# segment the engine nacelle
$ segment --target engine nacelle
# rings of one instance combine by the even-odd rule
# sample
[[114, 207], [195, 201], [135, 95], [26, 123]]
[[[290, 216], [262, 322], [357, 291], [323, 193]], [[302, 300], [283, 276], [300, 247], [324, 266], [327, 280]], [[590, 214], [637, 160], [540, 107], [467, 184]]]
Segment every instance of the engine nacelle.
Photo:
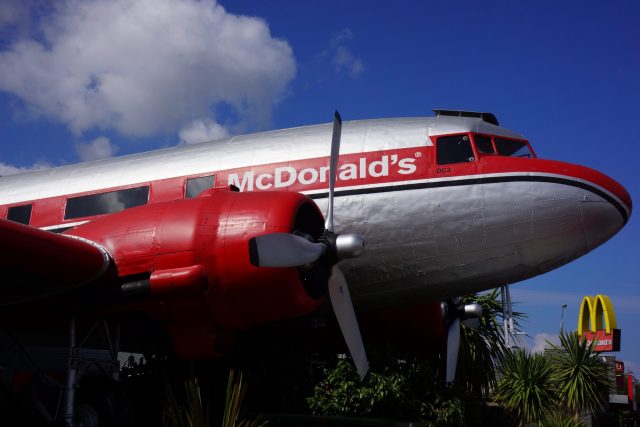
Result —
[[141, 206], [102, 217], [67, 232], [97, 242], [107, 249], [117, 266], [118, 286], [133, 294], [142, 294], [135, 303], [126, 304], [126, 309], [143, 311], [153, 318], [163, 323], [173, 338], [178, 353], [185, 357], [210, 357], [228, 350], [229, 332], [265, 322], [303, 315], [315, 310], [322, 302], [325, 293], [307, 291], [303, 270], [295, 268], [266, 268], [250, 265], [248, 240], [258, 235], [277, 232], [299, 232], [318, 239], [324, 230], [323, 217], [314, 202], [306, 196], [291, 192], [237, 192], [226, 189], [211, 189], [196, 198]]

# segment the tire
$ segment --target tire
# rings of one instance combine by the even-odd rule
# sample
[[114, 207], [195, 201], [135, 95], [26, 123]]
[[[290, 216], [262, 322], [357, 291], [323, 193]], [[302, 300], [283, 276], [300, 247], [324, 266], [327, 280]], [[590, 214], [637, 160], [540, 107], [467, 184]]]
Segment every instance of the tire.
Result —
[[[128, 403], [124, 397], [120, 385], [117, 381], [104, 377], [86, 377], [81, 381], [79, 391], [77, 397], [76, 412], [80, 421], [80, 415], [87, 415], [87, 423], [93, 422], [94, 419], [93, 412], [97, 418], [98, 422], [95, 426], [106, 427], [114, 427], [118, 426], [127, 427], [133, 425], [132, 418], [129, 410]], [[87, 427], [94, 427], [94, 424], [87, 424]], [[79, 410], [87, 412], [81, 414]]]

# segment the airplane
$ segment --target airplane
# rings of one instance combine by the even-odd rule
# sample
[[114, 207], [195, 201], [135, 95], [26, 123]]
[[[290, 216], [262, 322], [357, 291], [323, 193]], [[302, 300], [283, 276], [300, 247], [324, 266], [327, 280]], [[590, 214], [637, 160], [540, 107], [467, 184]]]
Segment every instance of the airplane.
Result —
[[[439, 299], [444, 303], [426, 306], [447, 322], [447, 382], [454, 380], [460, 321], [480, 315], [477, 305], [459, 306], [455, 297], [529, 279], [566, 264], [600, 246], [624, 227], [633, 209], [630, 195], [619, 182], [585, 166], [538, 158], [526, 137], [501, 126], [493, 113], [437, 109], [433, 117], [377, 119], [342, 122], [337, 112], [332, 123], [234, 136], [220, 140], [153, 151], [0, 178], [0, 263], [6, 278], [2, 286], [0, 324], [44, 329], [42, 318], [72, 318], [85, 310], [105, 314], [140, 313], [163, 326], [180, 358], [199, 359], [220, 356], [232, 348], [234, 333], [258, 325], [312, 313], [329, 298], [360, 377], [366, 376], [368, 364], [355, 313], [413, 306]], [[77, 373], [67, 373], [67, 393], [72, 395]], [[67, 417], [73, 417], [73, 396], [67, 397]], [[73, 344], [74, 323], [69, 326]]]

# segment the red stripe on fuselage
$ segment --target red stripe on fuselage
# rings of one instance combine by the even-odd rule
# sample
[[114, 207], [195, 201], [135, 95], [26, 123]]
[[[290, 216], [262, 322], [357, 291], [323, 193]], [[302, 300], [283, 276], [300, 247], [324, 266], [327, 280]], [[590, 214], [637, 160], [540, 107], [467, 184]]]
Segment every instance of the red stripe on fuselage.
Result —
[[[411, 148], [341, 155], [338, 166], [336, 187], [347, 187], [423, 179], [428, 177], [429, 166], [433, 159], [431, 147], [417, 147]], [[286, 162], [261, 165], [233, 170], [224, 171], [219, 174], [219, 182], [237, 186], [242, 191], [265, 190], [283, 190], [300, 192], [325, 191], [328, 187], [329, 157], [320, 157]]]
[[[625, 204], [631, 212], [631, 199], [627, 191], [618, 183], [609, 177], [590, 168], [562, 162], [532, 158], [517, 158], [497, 156], [482, 156], [476, 162], [436, 165], [433, 146], [421, 146], [417, 147], [340, 155], [336, 188], [346, 187], [381, 186], [433, 179], [444, 180], [507, 173], [555, 174], [592, 183], [611, 193]], [[215, 175], [215, 186], [235, 185], [243, 191], [264, 191], [281, 190], [311, 193], [327, 191], [329, 157], [313, 158], [200, 173], [196, 176]], [[71, 223], [94, 218], [88, 217], [63, 221], [65, 204], [67, 197], [99, 193], [150, 184], [149, 203], [164, 202], [184, 197], [185, 180], [194, 176], [190, 175], [147, 182], [143, 182], [112, 188], [104, 188], [88, 192], [42, 199], [31, 201], [33, 205], [31, 225], [41, 227]], [[26, 201], [5, 206], [1, 211], [6, 217], [6, 207], [30, 203]]]
[[523, 172], [560, 175], [593, 184], [607, 191], [617, 198], [625, 204], [630, 214], [632, 210], [632, 201], [630, 196], [626, 189], [618, 182], [606, 175], [598, 171], [584, 166], [552, 160], [540, 159], [517, 158], [493, 156], [481, 157], [479, 164], [479, 173], [483, 174], [510, 173], [518, 173]]

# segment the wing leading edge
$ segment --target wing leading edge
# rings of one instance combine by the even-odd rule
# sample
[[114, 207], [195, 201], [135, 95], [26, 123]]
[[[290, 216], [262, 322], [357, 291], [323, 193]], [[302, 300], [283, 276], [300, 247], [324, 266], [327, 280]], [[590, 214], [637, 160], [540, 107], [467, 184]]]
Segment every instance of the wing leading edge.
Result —
[[0, 284], [0, 305], [14, 304], [65, 292], [96, 281], [106, 272], [112, 261], [107, 251], [99, 245], [91, 241], [73, 236], [58, 234], [0, 218], [0, 268], [4, 277]]

